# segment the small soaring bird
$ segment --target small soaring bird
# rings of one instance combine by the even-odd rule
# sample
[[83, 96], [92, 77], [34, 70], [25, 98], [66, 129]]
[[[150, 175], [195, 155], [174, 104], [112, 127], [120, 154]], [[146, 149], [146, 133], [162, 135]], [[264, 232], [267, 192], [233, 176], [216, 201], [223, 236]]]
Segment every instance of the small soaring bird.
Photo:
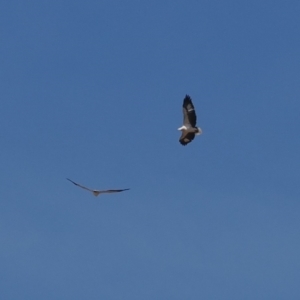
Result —
[[196, 127], [197, 116], [196, 115], [193, 103], [189, 95], [186, 95], [183, 102], [183, 115], [184, 117], [183, 122], [183, 126], [177, 129], [183, 132], [179, 140], [180, 143], [185, 146], [186, 145], [192, 141], [195, 137], [195, 135], [200, 135], [202, 134], [202, 130], [200, 127]]
[[97, 196], [101, 194], [108, 193], [116, 193], [128, 190], [130, 189], [126, 189], [110, 190], [96, 190], [90, 189], [75, 182], [67, 178], [67, 180], [69, 180], [71, 182], [75, 185], [80, 187], [93, 193], [94, 196]]

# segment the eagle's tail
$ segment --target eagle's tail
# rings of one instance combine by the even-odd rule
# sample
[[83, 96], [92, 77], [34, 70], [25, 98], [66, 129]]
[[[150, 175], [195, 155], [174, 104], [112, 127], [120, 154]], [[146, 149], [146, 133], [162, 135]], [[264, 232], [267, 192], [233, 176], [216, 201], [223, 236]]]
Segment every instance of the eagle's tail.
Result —
[[197, 130], [195, 134], [197, 135], [201, 135], [202, 133], [202, 129], [199, 127], [197, 127]]

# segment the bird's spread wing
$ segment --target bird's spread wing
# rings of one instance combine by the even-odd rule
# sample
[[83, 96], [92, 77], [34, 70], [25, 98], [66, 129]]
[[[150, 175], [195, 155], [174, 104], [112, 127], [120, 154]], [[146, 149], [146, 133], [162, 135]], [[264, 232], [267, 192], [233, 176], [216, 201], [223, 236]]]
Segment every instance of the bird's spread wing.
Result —
[[93, 192], [95, 191], [91, 189], [81, 185], [73, 181], [68, 178], [66, 179], [68, 180], [73, 183], [73, 184], [82, 188], [89, 191]]
[[114, 189], [112, 190], [103, 190], [98, 192], [103, 193], [115, 193], [122, 192], [130, 189]]
[[195, 111], [194, 106], [190, 97], [191, 96], [186, 95], [183, 102], [183, 106], [184, 124], [185, 126], [190, 127], [190, 126], [195, 127], [196, 125], [197, 117]]
[[195, 137], [195, 133], [193, 132], [183, 131], [181, 136], [179, 140], [180, 143], [185, 146], [186, 145], [192, 141]]

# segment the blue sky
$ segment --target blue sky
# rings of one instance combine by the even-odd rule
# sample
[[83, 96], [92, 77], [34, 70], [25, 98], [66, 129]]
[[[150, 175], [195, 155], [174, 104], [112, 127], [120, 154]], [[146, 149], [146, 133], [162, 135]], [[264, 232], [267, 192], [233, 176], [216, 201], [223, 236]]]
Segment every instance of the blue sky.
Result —
[[[131, 299], [259, 299], [300, 299], [299, 177], [300, 161], [299, 122], [300, 102], [300, 1], [131, 1], [27, 1], [0, 1], [1, 147], [0, 170], [0, 288], [3, 299]], [[181, 104], [186, 93], [192, 97], [203, 134], [186, 147], [180, 146], [178, 128], [182, 123]], [[66, 176], [91, 188], [132, 188], [128, 192], [96, 198], [67, 181]]]

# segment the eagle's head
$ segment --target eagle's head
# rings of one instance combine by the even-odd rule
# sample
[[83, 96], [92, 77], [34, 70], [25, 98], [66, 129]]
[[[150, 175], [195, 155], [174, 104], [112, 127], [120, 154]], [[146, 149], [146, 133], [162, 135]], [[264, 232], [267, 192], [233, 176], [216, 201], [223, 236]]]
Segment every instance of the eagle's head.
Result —
[[177, 129], [180, 131], [188, 130], [187, 129], [187, 128], [184, 124], [183, 126]]

